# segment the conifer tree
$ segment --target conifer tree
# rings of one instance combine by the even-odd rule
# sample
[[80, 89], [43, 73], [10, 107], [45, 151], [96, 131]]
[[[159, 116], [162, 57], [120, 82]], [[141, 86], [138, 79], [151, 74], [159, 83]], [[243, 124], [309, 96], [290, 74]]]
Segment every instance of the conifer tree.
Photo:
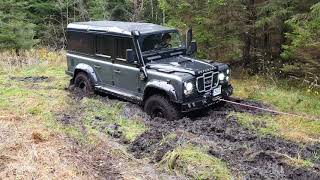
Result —
[[2, 0], [0, 3], [0, 49], [14, 49], [18, 54], [19, 50], [32, 48], [39, 40], [34, 39], [35, 33], [35, 24], [28, 22], [24, 8], [26, 4], [25, 2], [16, 0]]

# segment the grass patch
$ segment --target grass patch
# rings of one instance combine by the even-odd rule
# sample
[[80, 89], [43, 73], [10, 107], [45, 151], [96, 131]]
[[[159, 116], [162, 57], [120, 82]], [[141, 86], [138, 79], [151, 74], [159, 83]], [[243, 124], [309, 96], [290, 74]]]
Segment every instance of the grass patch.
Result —
[[297, 167], [310, 168], [314, 167], [314, 163], [309, 160], [305, 160], [300, 158], [287, 158], [286, 162], [291, 165]]
[[[35, 56], [30, 56], [30, 63], [25, 66], [15, 67], [8, 71], [2, 69], [0, 70], [6, 73], [0, 73], [0, 85], [2, 86], [0, 90], [0, 108], [10, 113], [16, 114], [18, 116], [28, 117], [30, 119], [36, 119], [41, 124], [48, 128], [49, 131], [52, 131], [65, 134], [82, 142], [87, 141], [87, 137], [85, 137], [79, 129], [71, 126], [65, 126], [56, 121], [56, 118], [54, 114], [60, 112], [68, 106], [67, 102], [68, 100], [68, 92], [64, 90], [64, 89], [68, 83], [68, 78], [64, 71], [65, 67], [64, 63], [56, 64], [57, 63], [52, 64], [46, 61], [39, 61], [36, 59], [32, 59], [39, 57], [33, 54]], [[11, 79], [11, 77], [43, 77], [49, 77], [49, 81], [37, 82], [20, 81], [16, 79]], [[15, 59], [19, 61], [20, 56]], [[64, 59], [61, 56], [60, 59]]]
[[108, 103], [98, 99], [94, 99], [84, 98], [82, 102], [83, 107], [85, 107], [84, 121], [90, 126], [93, 128], [105, 133], [109, 133], [115, 129], [110, 128], [115, 125], [119, 125], [119, 130], [122, 134], [123, 138], [131, 143], [138, 136], [142, 134], [142, 133], [146, 131], [146, 126], [141, 122], [137, 120], [133, 119], [127, 119], [121, 116], [122, 110], [123, 108], [122, 103], [112, 103], [108, 104]]
[[239, 97], [246, 99], [251, 99], [260, 101], [265, 102], [272, 105], [277, 109], [283, 111], [295, 113], [304, 115], [307, 114], [307, 115], [320, 117], [320, 97], [318, 91], [314, 91], [312, 92], [308, 89], [303, 87], [299, 88], [295, 87], [291, 85], [285, 81], [273, 82], [261, 77], [256, 76], [254, 77], [249, 77], [241, 80], [237, 79], [233, 80], [232, 83], [235, 89], [234, 96]]
[[269, 134], [282, 137], [289, 140], [299, 142], [306, 143], [319, 142], [320, 134], [320, 121], [316, 121], [308, 120], [301, 118], [285, 116], [277, 116], [273, 117], [268, 115], [258, 116], [245, 113], [234, 113], [241, 125], [242, 125], [256, 132], [261, 135], [267, 135]]
[[163, 159], [160, 163], [166, 170], [180, 174], [190, 177], [194, 179], [232, 179], [231, 173], [224, 162], [219, 159], [209, 155], [199, 148], [191, 145], [185, 145], [175, 149], [171, 152], [167, 153]]
[[[12, 72], [1, 69], [3, 73], [0, 74], [0, 85], [4, 87], [0, 89], [0, 108], [19, 115], [26, 115], [38, 119], [50, 128], [56, 131], [63, 132], [69, 136], [74, 138], [84, 143], [89, 143], [94, 141], [94, 128], [100, 128], [107, 127], [113, 124], [118, 124], [125, 140], [132, 141], [139, 135], [145, 131], [146, 127], [141, 123], [136, 120], [129, 120], [118, 115], [122, 113], [122, 107], [121, 103], [117, 104], [108, 105], [97, 99], [90, 99], [86, 98], [82, 100], [80, 104], [74, 103], [69, 103], [72, 101], [65, 89], [69, 82], [69, 78], [65, 73], [66, 68], [61, 56], [62, 54], [56, 54], [40, 50], [40, 55], [32, 54], [34, 56], [30, 57], [30, 63], [26, 66], [22, 66], [19, 68], [12, 68]], [[73, 125], [63, 125], [56, 121], [55, 115], [67, 110], [73, 112], [75, 107], [83, 107], [85, 110], [83, 118], [88, 128], [86, 133], [81, 132], [81, 128]], [[18, 78], [22, 79], [26, 77], [46, 77], [44, 81], [34, 82], [22, 81]], [[103, 121], [97, 121], [95, 117], [101, 117]], [[20, 61], [19, 57], [16, 57], [15, 61]], [[55, 60], [56, 58], [60, 60], [57, 63]], [[32, 58], [36, 59], [31, 63]], [[108, 132], [108, 128], [104, 129]]]

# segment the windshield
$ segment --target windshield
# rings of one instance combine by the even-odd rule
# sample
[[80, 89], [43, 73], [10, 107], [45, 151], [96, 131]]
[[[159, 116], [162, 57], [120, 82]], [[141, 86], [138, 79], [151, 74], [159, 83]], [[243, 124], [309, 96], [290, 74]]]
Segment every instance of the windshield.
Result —
[[183, 44], [181, 40], [180, 34], [177, 32], [165, 32], [167, 33], [162, 33], [152, 34], [147, 36], [142, 40], [141, 45], [142, 52], [148, 52], [158, 50], [170, 49], [174, 49], [183, 47]]

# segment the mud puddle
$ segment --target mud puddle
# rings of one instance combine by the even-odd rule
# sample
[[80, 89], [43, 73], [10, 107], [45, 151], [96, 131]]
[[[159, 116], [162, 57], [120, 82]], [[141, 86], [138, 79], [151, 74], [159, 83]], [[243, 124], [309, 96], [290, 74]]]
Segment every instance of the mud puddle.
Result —
[[26, 77], [10, 77], [11, 80], [19, 81], [24, 82], [29, 82], [34, 83], [45, 82], [49, 81], [49, 77], [43, 76], [28, 76]]

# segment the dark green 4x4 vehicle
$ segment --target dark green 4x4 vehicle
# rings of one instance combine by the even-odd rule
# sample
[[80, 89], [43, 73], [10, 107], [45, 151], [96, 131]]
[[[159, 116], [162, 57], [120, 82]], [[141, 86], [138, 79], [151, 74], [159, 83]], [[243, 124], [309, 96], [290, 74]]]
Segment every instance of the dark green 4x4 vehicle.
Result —
[[195, 110], [209, 106], [217, 102], [222, 98], [228, 98], [232, 93], [233, 89], [230, 83], [230, 69], [228, 65], [214, 62], [209, 63], [205, 61], [195, 59], [191, 57], [197, 50], [197, 45], [192, 39], [192, 32], [190, 29], [187, 33], [186, 43], [182, 42], [179, 32], [175, 29], [148, 23], [120, 22], [111, 21], [95, 21], [90, 22], [81, 22], [69, 24], [67, 30], [67, 60], [68, 68], [66, 73], [72, 76], [71, 83], [75, 87], [80, 89], [87, 94], [99, 91], [116, 96], [120, 97], [132, 102], [141, 104], [146, 112], [153, 117], [161, 117], [171, 120], [178, 119], [181, 115], [181, 113]]

